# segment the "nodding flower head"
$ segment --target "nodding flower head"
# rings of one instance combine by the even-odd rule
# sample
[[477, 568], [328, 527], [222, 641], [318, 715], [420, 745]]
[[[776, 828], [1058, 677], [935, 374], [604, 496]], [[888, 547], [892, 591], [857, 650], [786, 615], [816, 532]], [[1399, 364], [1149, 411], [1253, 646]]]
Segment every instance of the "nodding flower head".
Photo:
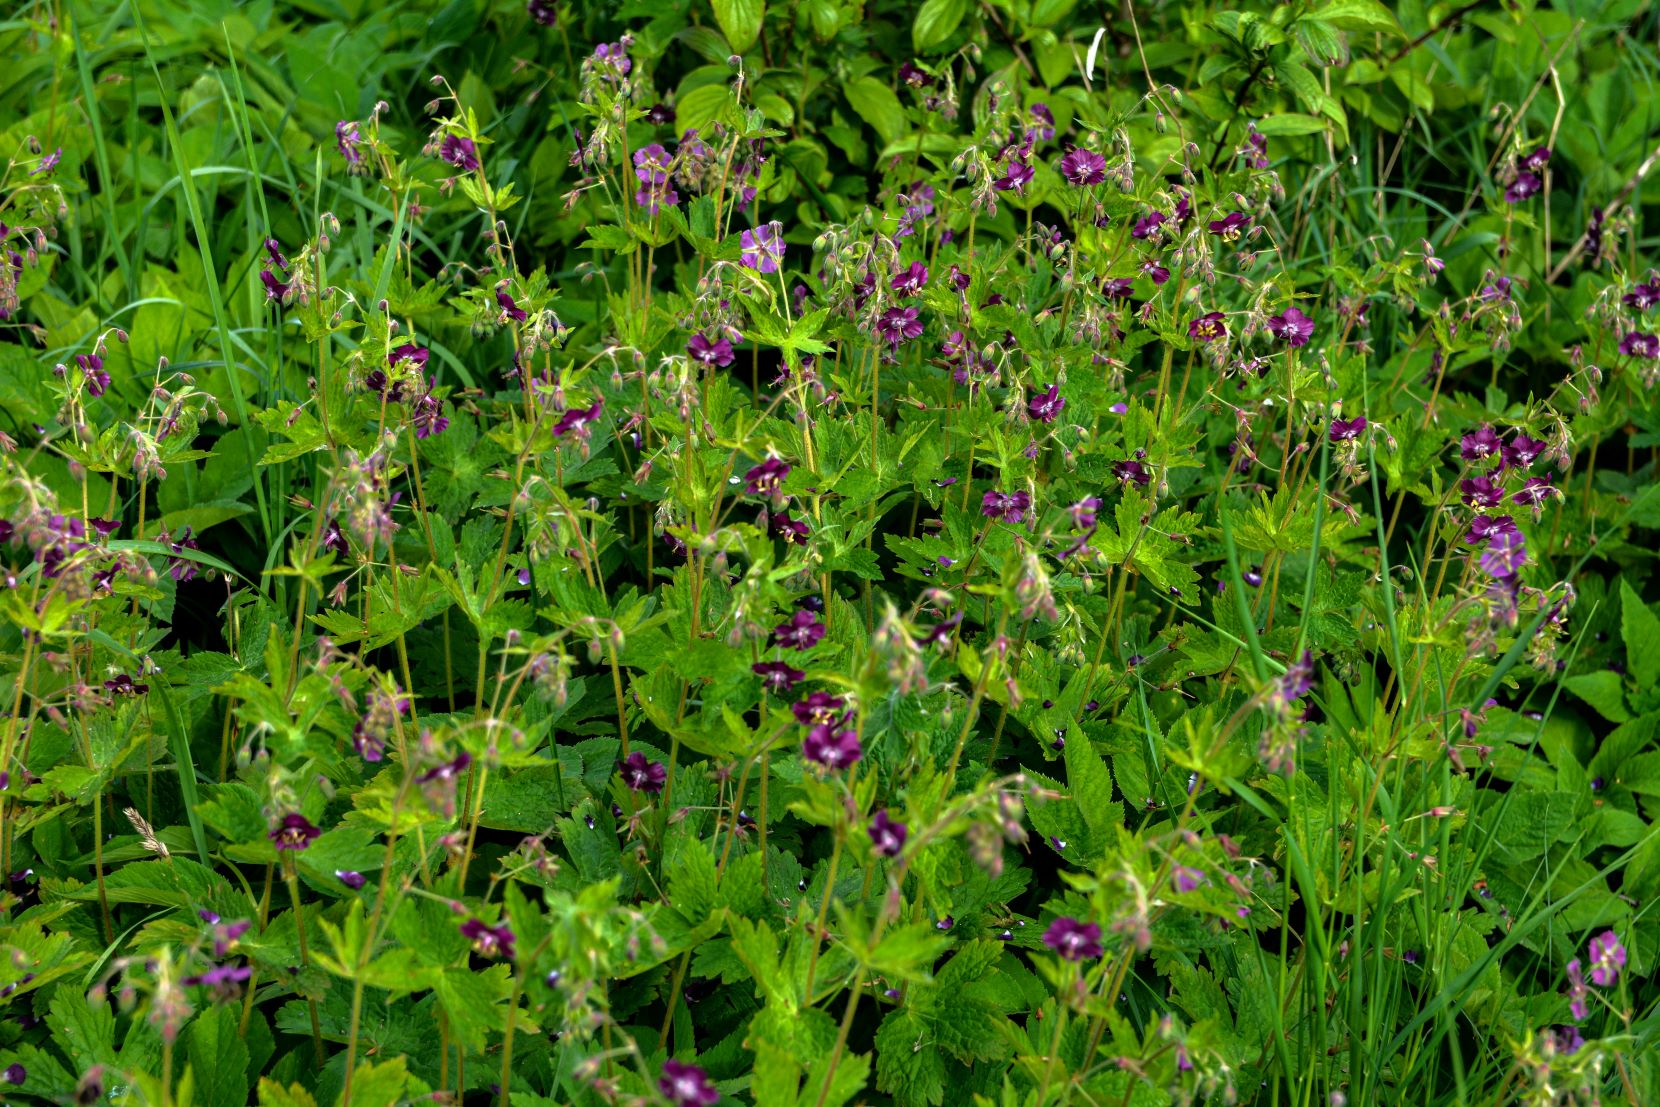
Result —
[[725, 337], [718, 337], [712, 341], [702, 333], [696, 333], [687, 342], [687, 355], [692, 361], [709, 366], [728, 367], [734, 362], [734, 352], [731, 342]]
[[1211, 342], [1228, 335], [1225, 317], [1221, 311], [1212, 311], [1192, 320], [1188, 329], [1189, 336], [1201, 342]]
[[456, 135], [448, 135], [443, 139], [438, 151], [440, 159], [459, 169], [469, 172], [479, 169], [480, 164], [475, 143], [469, 138]]
[[770, 457], [748, 470], [745, 476], [746, 490], [749, 494], [773, 496], [777, 494], [791, 471], [791, 466], [777, 457]]
[[508, 319], [523, 322], [528, 318], [527, 313], [517, 305], [516, 301], [509, 291], [511, 281], [503, 281], [495, 288], [495, 297], [504, 317]]
[[1208, 229], [1211, 234], [1216, 235], [1228, 241], [1234, 241], [1238, 239], [1250, 223], [1250, 217], [1240, 211], [1234, 211], [1221, 219], [1208, 222]]
[[806, 726], [828, 723], [834, 720], [842, 713], [844, 702], [842, 698], [823, 691], [816, 691], [792, 705], [792, 711], [800, 724]]
[[1368, 425], [1367, 419], [1363, 416], [1358, 416], [1350, 420], [1337, 419], [1332, 421], [1329, 428], [1329, 438], [1331, 442], [1338, 443], [1358, 440]]
[[471, 917], [460, 926], [460, 933], [471, 942], [473, 949], [481, 956], [493, 959], [513, 960], [515, 953], [515, 936], [507, 923], [492, 927], [476, 917]]
[[784, 661], [769, 661], [752, 664], [752, 671], [762, 678], [762, 682], [768, 691], [778, 694], [787, 693], [805, 678], [805, 672], [794, 668]]
[[862, 747], [856, 731], [851, 729], [838, 729], [835, 725], [823, 724], [811, 728], [803, 742], [802, 753], [806, 759], [831, 769], [844, 769], [856, 763], [862, 755]]
[[304, 851], [321, 835], [321, 831], [300, 813], [291, 813], [284, 816], [277, 826], [269, 832], [268, 836], [277, 850]]
[[1154, 211], [1141, 218], [1132, 226], [1131, 236], [1136, 239], [1148, 239], [1158, 234], [1168, 218], [1163, 212]]
[[1022, 195], [1035, 176], [1035, 170], [1026, 161], [1015, 159], [1010, 161], [1003, 175], [993, 181], [993, 188], [998, 191], [1012, 191]]
[[1540, 193], [1543, 188], [1543, 181], [1536, 173], [1523, 169], [1517, 175], [1516, 179], [1505, 189], [1504, 196], [1506, 202], [1514, 204], [1527, 200]]

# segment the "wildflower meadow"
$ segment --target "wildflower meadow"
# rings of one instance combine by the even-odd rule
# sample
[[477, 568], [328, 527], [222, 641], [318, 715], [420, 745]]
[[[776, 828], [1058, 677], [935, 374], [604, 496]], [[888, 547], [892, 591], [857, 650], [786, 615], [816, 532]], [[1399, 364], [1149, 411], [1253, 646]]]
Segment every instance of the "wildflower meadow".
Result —
[[1660, 9], [1644, 0], [1122, 0], [13, 0], [0, 11], [0, 1063], [0, 1103], [213, 1107], [1188, 1107], [1655, 1107], [1660, 1095], [1660, 145]]

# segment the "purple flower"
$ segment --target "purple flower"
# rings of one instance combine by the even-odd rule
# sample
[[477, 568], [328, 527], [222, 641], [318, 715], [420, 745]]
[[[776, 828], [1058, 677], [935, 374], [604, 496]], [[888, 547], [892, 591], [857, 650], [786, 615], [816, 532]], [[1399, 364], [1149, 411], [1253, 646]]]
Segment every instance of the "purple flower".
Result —
[[1157, 234], [1168, 217], [1161, 212], [1155, 211], [1138, 220], [1133, 226], [1131, 233], [1134, 239], [1147, 239]]
[[1602, 987], [1612, 986], [1617, 980], [1620, 970], [1627, 964], [1627, 955], [1614, 930], [1608, 930], [1592, 939], [1589, 945], [1588, 957], [1591, 962], [1590, 976], [1593, 983]]
[[216, 997], [223, 999], [235, 996], [239, 989], [239, 985], [250, 978], [251, 970], [248, 966], [218, 965], [203, 973], [186, 977], [180, 982], [186, 986], [205, 986], [211, 989]]
[[282, 254], [279, 241], [273, 237], [267, 237], [263, 244], [271, 265], [286, 272], [289, 267], [289, 263], [286, 257]]
[[934, 79], [910, 60], [902, 62], [897, 72], [899, 81], [911, 88], [920, 88], [931, 87]]
[[749, 469], [745, 476], [747, 493], [755, 495], [773, 495], [778, 492], [791, 470], [790, 465], [775, 457], [769, 457], [759, 464]]
[[1047, 390], [1029, 399], [1027, 406], [1030, 417], [1046, 424], [1053, 423], [1067, 404], [1065, 399], [1060, 396], [1058, 384], [1051, 384]]
[[641, 187], [635, 192], [635, 201], [638, 206], [648, 209], [648, 214], [657, 215], [663, 205], [674, 207], [680, 200], [670, 182], [669, 173], [670, 156], [661, 144], [652, 143], [635, 151], [633, 155], [636, 177]]
[[1569, 983], [1570, 1013], [1576, 1021], [1588, 1018], [1589, 1009], [1586, 1000], [1589, 994], [1589, 990], [1585, 983], [1581, 962], [1577, 958], [1570, 961], [1565, 968]]
[[813, 611], [797, 611], [790, 619], [778, 625], [771, 633], [775, 643], [782, 647], [803, 650], [811, 649], [825, 636], [825, 628]]
[[658, 1083], [658, 1089], [673, 1107], [709, 1107], [719, 1101], [720, 1095], [710, 1083], [704, 1070], [696, 1065], [670, 1059], [664, 1062], [662, 1075]]
[[1492, 534], [1479, 560], [1480, 569], [1490, 577], [1503, 580], [1512, 579], [1526, 562], [1525, 539], [1519, 531], [1513, 529]]
[[528, 0], [527, 7], [527, 14], [537, 23], [547, 27], [557, 27], [559, 22], [559, 13], [557, 7], [549, 0]]
[[286, 301], [290, 296], [292, 289], [292, 285], [282, 282], [270, 269], [261, 269], [260, 278], [266, 290], [267, 300]]
[[1523, 158], [1521, 163], [1524, 169], [1537, 173], [1543, 170], [1552, 156], [1552, 152], [1548, 146], [1540, 146]]
[[1504, 199], [1512, 204], [1524, 201], [1538, 194], [1543, 188], [1542, 179], [1533, 172], [1524, 170], [1519, 172], [1515, 180], [1504, 192]]
[[1168, 281], [1170, 274], [1169, 270], [1160, 263], [1158, 259], [1148, 259], [1141, 264], [1141, 271], [1149, 277], [1155, 285], [1161, 286]]
[[1504, 498], [1504, 490], [1489, 478], [1483, 476], [1460, 480], [1461, 499], [1468, 506], [1480, 509], [1500, 506]]
[[1237, 240], [1250, 221], [1250, 217], [1241, 212], [1236, 211], [1229, 214], [1222, 219], [1209, 222], [1208, 229], [1210, 233], [1229, 241]]
[[857, 762], [862, 755], [862, 748], [855, 730], [839, 730], [831, 724], [821, 724], [811, 728], [803, 742], [802, 753], [806, 759], [832, 769], [846, 768]]
[[624, 784], [632, 791], [655, 793], [662, 791], [666, 780], [666, 768], [663, 763], [648, 761], [644, 754], [637, 751], [631, 753], [618, 764]]
[[1522, 488], [1512, 496], [1512, 501], [1518, 504], [1536, 506], [1553, 496], [1560, 496], [1561, 492], [1553, 486], [1551, 475], [1540, 477], [1530, 477], [1524, 483]]
[[1027, 162], [1013, 158], [1002, 176], [993, 181], [993, 188], [999, 191], [1014, 191], [1022, 194], [1035, 175], [1035, 171]]
[[1660, 358], [1660, 338], [1653, 334], [1633, 331], [1623, 337], [1618, 347], [1621, 354], [1649, 359]]
[[335, 127], [338, 152], [347, 163], [349, 172], [360, 172], [364, 166], [363, 154], [358, 147], [362, 140], [358, 124], [354, 121], [338, 121]]
[[1173, 886], [1178, 893], [1188, 893], [1194, 891], [1203, 881], [1203, 873], [1200, 869], [1178, 865], [1173, 867], [1171, 877]]
[[1660, 302], [1660, 277], [1651, 279], [1648, 283], [1635, 286], [1632, 291], [1622, 297], [1622, 302], [1640, 312], [1645, 312], [1651, 307]]
[[1314, 331], [1314, 320], [1294, 306], [1288, 308], [1281, 314], [1269, 317], [1266, 325], [1271, 334], [1293, 348], [1300, 347], [1308, 343]]
[[341, 884], [354, 891], [363, 888], [366, 882], [365, 878], [360, 872], [348, 870], [336, 870], [334, 875]]
[[1351, 420], [1336, 419], [1332, 422], [1329, 429], [1329, 437], [1331, 442], [1336, 443], [1357, 440], [1365, 430], [1368, 424], [1366, 418], [1362, 416], [1358, 416]]
[[283, 817], [277, 827], [269, 832], [268, 836], [278, 850], [303, 851], [321, 835], [321, 831], [301, 814], [291, 813]]
[[1517, 528], [1511, 516], [1507, 515], [1492, 517], [1477, 514], [1472, 520], [1464, 541], [1469, 545], [1483, 545], [1499, 534], [1516, 532]]
[[86, 381], [87, 394], [96, 399], [104, 394], [111, 380], [110, 376], [103, 370], [104, 360], [96, 353], [84, 355], [75, 355], [75, 361], [80, 368]]
[[1031, 505], [1030, 495], [1022, 489], [1009, 493], [990, 491], [985, 493], [982, 500], [982, 513], [985, 517], [1010, 523], [1024, 522], [1025, 514]]
[[801, 725], [808, 726], [829, 723], [838, 717], [844, 705], [843, 700], [839, 697], [823, 691], [815, 691], [804, 699], [793, 704], [791, 710]]
[[891, 287], [894, 292], [903, 296], [910, 296], [919, 293], [926, 284], [929, 276], [928, 271], [924, 263], [920, 261], [913, 261], [908, 268], [892, 278]]
[[425, 439], [441, 433], [448, 427], [450, 421], [443, 414], [443, 401], [428, 392], [415, 400], [412, 406], [411, 419], [415, 434], [418, 439]]
[[1258, 131], [1254, 123], [1249, 125], [1247, 139], [1247, 151], [1243, 156], [1247, 165], [1256, 169], [1267, 169], [1270, 165], [1270, 160], [1267, 155], [1267, 138]]
[[1279, 678], [1274, 690], [1276, 696], [1281, 703], [1288, 705], [1301, 699], [1311, 689], [1314, 670], [1311, 652], [1305, 649], [1299, 659], [1288, 666], [1284, 674]]
[[508, 290], [510, 281], [504, 281], [496, 288], [495, 297], [505, 317], [518, 321], [526, 321], [527, 313], [517, 305], [515, 300]]
[[387, 360], [389, 367], [395, 367], [404, 362], [410, 362], [419, 369], [424, 369], [430, 357], [430, 350], [411, 343], [406, 343], [396, 347], [389, 352]]
[[1099, 924], [1083, 922], [1075, 918], [1063, 916], [1055, 920], [1042, 936], [1045, 946], [1066, 960], [1076, 962], [1100, 957], [1102, 953], [1101, 936], [1102, 932]]
[[897, 307], [886, 310], [879, 320], [877, 330], [895, 349], [906, 340], [917, 338], [923, 333], [924, 325], [919, 318], [918, 308], [913, 307]]
[[1053, 139], [1055, 132], [1055, 119], [1051, 110], [1044, 102], [1035, 102], [1030, 109], [1033, 130], [1041, 140], [1046, 141]]
[[1191, 322], [1188, 329], [1189, 336], [1203, 342], [1210, 342], [1227, 335], [1227, 329], [1224, 314], [1218, 311], [1213, 311], [1199, 317]]
[[1122, 483], [1128, 483], [1133, 482], [1142, 487], [1146, 487], [1150, 481], [1151, 472], [1142, 461], [1135, 459], [1125, 459], [1113, 463], [1112, 470], [1113, 476]]
[[1489, 425], [1484, 424], [1476, 430], [1464, 435], [1460, 441], [1461, 456], [1464, 460], [1471, 461], [1483, 460], [1500, 453], [1502, 446], [1501, 440], [1495, 430]]
[[20, 1063], [13, 1063], [6, 1068], [0, 1077], [5, 1083], [15, 1086], [21, 1086], [27, 1078], [27, 1069]]
[[1502, 446], [1501, 455], [1505, 467], [1512, 469], [1528, 469], [1547, 447], [1547, 443], [1518, 432], [1514, 438]]
[[769, 529], [772, 534], [783, 539], [788, 545], [805, 545], [811, 533], [809, 526], [804, 520], [794, 519], [786, 511], [774, 511], [769, 518]]
[[1584, 1046], [1585, 1040], [1577, 1027], [1573, 1026], [1558, 1026], [1552, 1033], [1552, 1039], [1556, 1052], [1564, 1056], [1571, 1056]]
[[1105, 177], [1106, 161], [1102, 155], [1082, 148], [1075, 147], [1067, 152], [1060, 160], [1059, 168], [1062, 177], [1074, 186], [1090, 186], [1102, 183]]
[[891, 820], [887, 810], [883, 809], [877, 812], [870, 821], [868, 831], [874, 851], [880, 856], [895, 857], [902, 851], [909, 831], [904, 824]]
[[475, 144], [471, 139], [456, 135], [447, 135], [439, 147], [439, 156], [442, 160], [459, 169], [466, 171], [473, 171], [481, 168]]
[[603, 406], [603, 399], [599, 398], [588, 408], [574, 407], [565, 411], [553, 429], [553, 433], [557, 438], [573, 431], [578, 432], [579, 438], [586, 430], [587, 426], [600, 416]]
[[42, 159], [35, 169], [31, 170], [28, 175], [32, 177], [50, 172], [55, 169], [61, 160], [62, 148], [58, 147]]
[[471, 942], [473, 949], [483, 957], [511, 960], [515, 957], [515, 937], [510, 927], [505, 923], [499, 926], [492, 927], [476, 917], [471, 917], [460, 926], [460, 933]]
[[764, 274], [778, 271], [784, 254], [783, 228], [781, 222], [773, 221], [758, 228], [743, 231], [740, 237], [741, 252], [740, 261], [743, 266]]
[[804, 672], [794, 668], [782, 661], [757, 662], [752, 665], [752, 670], [756, 675], [761, 676], [764, 687], [768, 690], [780, 694], [787, 693], [806, 676]]
[[1128, 299], [1132, 293], [1134, 287], [1133, 278], [1104, 278], [1101, 284], [1101, 292], [1110, 299]]
[[723, 367], [730, 366], [734, 359], [733, 349], [730, 341], [723, 336], [712, 341], [703, 334], [699, 333], [693, 335], [687, 344], [687, 354], [692, 360], [705, 365]]

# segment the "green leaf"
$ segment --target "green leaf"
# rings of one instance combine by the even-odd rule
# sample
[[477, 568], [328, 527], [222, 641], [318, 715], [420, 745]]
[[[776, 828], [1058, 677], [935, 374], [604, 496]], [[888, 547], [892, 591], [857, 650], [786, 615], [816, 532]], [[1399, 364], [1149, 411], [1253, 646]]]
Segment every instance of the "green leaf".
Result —
[[1113, 784], [1110, 771], [1086, 734], [1080, 733], [1067, 743], [1064, 752], [1072, 800], [1091, 832], [1092, 848], [1099, 848], [1107, 843], [1110, 830], [1122, 824], [1123, 807], [1113, 800]]
[[483, 972], [474, 972], [464, 967], [445, 971], [434, 980], [434, 989], [449, 1020], [451, 1034], [470, 1050], [482, 1050], [490, 1033], [503, 1031], [505, 1024], [505, 1009], [500, 1005], [510, 992], [509, 966], [500, 963]]
[[1564, 686], [1592, 707], [1607, 720], [1618, 723], [1629, 721], [1633, 717], [1624, 702], [1623, 688], [1620, 675], [1604, 670], [1595, 672], [1578, 674], [1564, 681]]
[[745, 53], [755, 44], [760, 32], [765, 12], [765, 0], [712, 0], [715, 17], [733, 52], [741, 55]]
[[1310, 18], [1323, 22], [1341, 30], [1356, 32], [1367, 32], [1404, 36], [1400, 24], [1389, 8], [1377, 0], [1334, 0], [1324, 7], [1312, 13]]
[[399, 1102], [403, 1097], [408, 1078], [405, 1059], [400, 1056], [378, 1065], [369, 1063], [360, 1064], [353, 1075], [350, 1101], [344, 1099], [344, 1090], [337, 1102], [337, 1107], [382, 1107]]
[[1622, 600], [1621, 631], [1629, 670], [1639, 689], [1650, 687], [1660, 680], [1660, 619], [1646, 606], [1623, 577], [1620, 584]]
[[689, 129], [695, 129], [704, 134], [709, 124], [714, 121], [731, 121], [735, 106], [730, 90], [724, 82], [698, 86], [683, 93], [676, 106], [676, 126], [682, 137]]
[[268, 1078], [261, 1078], [258, 1087], [258, 1107], [317, 1107], [316, 1101], [310, 1093], [297, 1083], [285, 1087]]
[[877, 132], [885, 143], [895, 141], [907, 128], [903, 108], [894, 92], [883, 82], [871, 76], [865, 76], [844, 83], [844, 92], [850, 104], [858, 115]]
[[947, 41], [956, 31], [968, 9], [967, 0], [926, 0], [917, 11], [912, 30], [913, 48], [920, 53], [929, 52]]
[[240, 1007], [224, 1004], [206, 1008], [190, 1025], [186, 1038], [187, 1056], [194, 1072], [196, 1087], [195, 1104], [199, 1107], [242, 1107], [247, 1103], [249, 1050], [239, 1030]]
[[1258, 121], [1257, 128], [1260, 133], [1266, 136], [1281, 136], [1304, 135], [1323, 132], [1327, 125], [1325, 121], [1311, 115], [1287, 112], [1266, 117]]

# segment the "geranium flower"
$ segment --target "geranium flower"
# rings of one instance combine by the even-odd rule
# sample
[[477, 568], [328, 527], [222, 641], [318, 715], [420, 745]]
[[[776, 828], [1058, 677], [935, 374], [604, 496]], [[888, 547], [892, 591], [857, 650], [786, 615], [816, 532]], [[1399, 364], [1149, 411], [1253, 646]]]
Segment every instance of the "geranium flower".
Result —
[[1288, 308], [1282, 313], [1268, 318], [1266, 325], [1270, 333], [1294, 348], [1306, 345], [1312, 336], [1315, 324], [1313, 319], [1294, 306]]
[[1188, 330], [1189, 336], [1203, 342], [1210, 342], [1226, 336], [1227, 330], [1224, 314], [1218, 311], [1212, 311], [1197, 318], [1190, 323]]
[[505, 923], [494, 927], [475, 917], [471, 917], [460, 926], [460, 933], [471, 942], [473, 949], [480, 955], [487, 958], [513, 960], [515, 953], [515, 937], [509, 925]]
[[913, 307], [894, 307], [884, 312], [878, 323], [878, 331], [895, 349], [905, 341], [919, 337], [923, 333], [924, 325], [919, 318], [918, 308]]
[[1060, 160], [1059, 169], [1062, 177], [1072, 185], [1082, 187], [1100, 184], [1105, 180], [1106, 160], [1102, 155], [1092, 151], [1075, 147], [1067, 152]]
[[825, 628], [813, 611], [797, 611], [790, 619], [780, 624], [773, 630], [772, 635], [775, 642], [782, 647], [803, 650], [811, 648], [825, 636]]
[[1368, 426], [1367, 419], [1363, 416], [1358, 416], [1350, 420], [1336, 419], [1330, 424], [1329, 437], [1331, 442], [1336, 443], [1357, 440]]
[[1092, 922], [1086, 923], [1075, 918], [1063, 916], [1055, 920], [1047, 929], [1043, 936], [1044, 945], [1066, 960], [1075, 962], [1098, 958], [1102, 955], [1101, 937], [1102, 933], [1100, 926]]
[[697, 1065], [671, 1059], [664, 1062], [662, 1075], [658, 1083], [658, 1090], [673, 1107], [710, 1107], [719, 1101], [720, 1095], [709, 1082], [705, 1071]]
[[779, 694], [787, 693], [805, 677], [805, 672], [794, 668], [782, 661], [768, 661], [752, 664], [752, 671], [762, 678], [763, 685], [770, 691]]
[[908, 835], [907, 827], [902, 823], [892, 821], [887, 810], [883, 809], [877, 812], [870, 821], [868, 831], [874, 851], [880, 856], [889, 857], [897, 856], [902, 850]]
[[1234, 241], [1238, 239], [1250, 222], [1250, 217], [1241, 212], [1235, 211], [1221, 219], [1209, 222], [1207, 226], [1209, 233], [1216, 235], [1228, 241]]
[[1065, 399], [1060, 396], [1058, 384], [1051, 384], [1047, 390], [1030, 398], [1027, 405], [1030, 417], [1046, 424], [1053, 423], [1067, 404]]
[[619, 768], [624, 784], [632, 791], [655, 793], [662, 791], [666, 781], [666, 766], [661, 762], [648, 761], [644, 754], [634, 751], [619, 763]]
[[929, 275], [927, 267], [920, 261], [913, 261], [907, 269], [894, 276], [891, 282], [891, 287], [894, 292], [903, 296], [915, 295], [926, 285]]
[[449, 134], [441, 143], [439, 151], [440, 158], [455, 167], [467, 171], [473, 171], [481, 167], [475, 144], [470, 138]]
[[811, 728], [803, 742], [802, 755], [808, 760], [832, 769], [844, 769], [856, 763], [862, 757], [862, 748], [855, 730], [839, 730], [829, 724], [822, 724]]
[[743, 231], [740, 237], [740, 263], [747, 268], [765, 274], [778, 271], [784, 254], [783, 227], [781, 222], [774, 221], [759, 227]]
[[718, 337], [712, 341], [702, 333], [696, 333], [687, 342], [687, 354], [690, 359], [705, 365], [723, 367], [730, 366], [734, 359], [734, 352], [730, 341], [724, 337]]
[[985, 493], [982, 500], [982, 515], [991, 519], [1012, 523], [1024, 522], [1025, 515], [1031, 504], [1030, 495], [1022, 489], [1009, 493], [990, 491]]
[[309, 847], [321, 834], [321, 830], [312, 824], [300, 813], [291, 813], [284, 816], [277, 826], [269, 832], [268, 836], [277, 850], [302, 851]]

